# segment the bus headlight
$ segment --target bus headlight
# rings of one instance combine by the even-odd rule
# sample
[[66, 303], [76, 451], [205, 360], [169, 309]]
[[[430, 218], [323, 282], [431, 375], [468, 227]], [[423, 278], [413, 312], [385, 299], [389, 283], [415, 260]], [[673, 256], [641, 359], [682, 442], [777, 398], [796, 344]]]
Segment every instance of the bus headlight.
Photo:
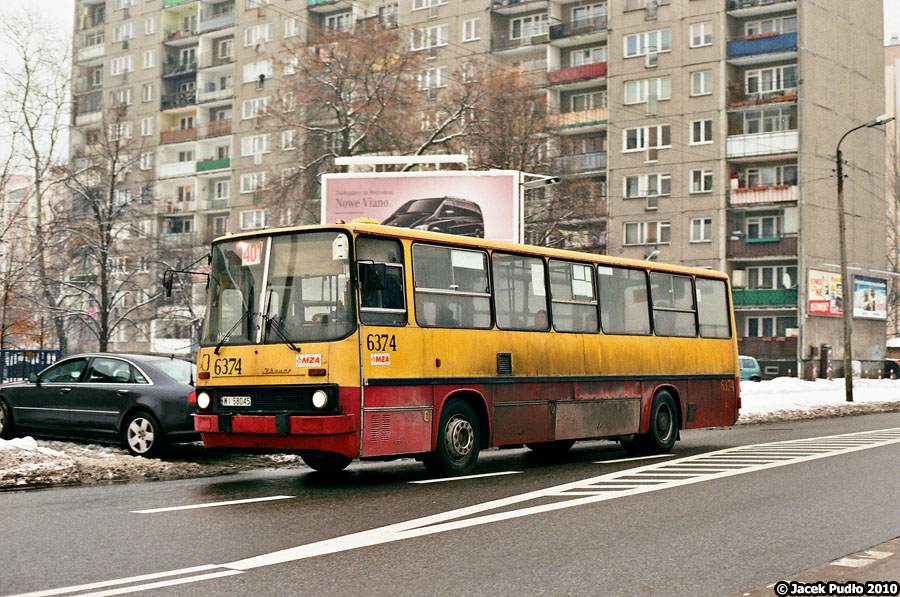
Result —
[[317, 390], [312, 396], [312, 403], [315, 408], [319, 409], [323, 409], [328, 403], [328, 396], [325, 392], [321, 390]]
[[209, 407], [211, 403], [211, 398], [209, 394], [205, 392], [202, 392], [197, 395], [197, 406], [201, 409], [205, 409]]

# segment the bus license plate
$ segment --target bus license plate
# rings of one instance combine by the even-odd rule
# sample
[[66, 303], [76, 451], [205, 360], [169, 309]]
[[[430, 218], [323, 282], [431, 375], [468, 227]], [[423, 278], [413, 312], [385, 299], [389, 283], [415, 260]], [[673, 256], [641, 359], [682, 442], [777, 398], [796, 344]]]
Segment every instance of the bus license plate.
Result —
[[247, 396], [222, 396], [221, 399], [221, 406], [242, 407], [247, 407], [251, 406], [251, 397]]

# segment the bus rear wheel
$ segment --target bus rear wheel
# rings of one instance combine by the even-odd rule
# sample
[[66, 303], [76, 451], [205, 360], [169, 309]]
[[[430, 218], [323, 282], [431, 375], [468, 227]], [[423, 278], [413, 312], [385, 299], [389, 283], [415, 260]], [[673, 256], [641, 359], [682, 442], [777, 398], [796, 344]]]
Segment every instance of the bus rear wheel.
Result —
[[344, 455], [332, 452], [311, 451], [301, 453], [301, 457], [306, 465], [319, 472], [326, 473], [334, 473], [342, 471], [352, 462], [352, 458]]
[[674, 400], [668, 391], [660, 391], [655, 396], [651, 407], [649, 433], [635, 435], [630, 439], [620, 439], [620, 445], [631, 454], [661, 454], [669, 452], [674, 447], [678, 434], [678, 415]]
[[471, 407], [461, 400], [452, 400], [444, 406], [439, 425], [436, 450], [426, 455], [423, 459], [424, 466], [433, 474], [443, 476], [458, 476], [466, 474], [474, 468], [480, 451], [480, 431], [477, 417]]

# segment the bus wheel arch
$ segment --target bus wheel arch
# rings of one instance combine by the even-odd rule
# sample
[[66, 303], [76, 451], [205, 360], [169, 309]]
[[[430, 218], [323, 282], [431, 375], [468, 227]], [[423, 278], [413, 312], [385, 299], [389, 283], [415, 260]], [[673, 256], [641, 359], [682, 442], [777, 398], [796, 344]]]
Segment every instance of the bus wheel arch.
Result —
[[679, 394], [673, 386], [660, 386], [654, 390], [647, 418], [647, 427], [646, 431], [633, 436], [620, 439], [620, 444], [627, 452], [635, 454], [657, 454], [668, 453], [673, 447], [679, 436], [682, 423]]
[[440, 416], [443, 412], [443, 410], [452, 400], [459, 400], [465, 402], [474, 412], [477, 418], [480, 432], [479, 443], [481, 449], [487, 449], [490, 445], [491, 430], [487, 407], [487, 403], [483, 395], [474, 390], [456, 390], [444, 396], [440, 404], [440, 408], [435, 415], [434, 438], [431, 444], [436, 447], [439, 427]]

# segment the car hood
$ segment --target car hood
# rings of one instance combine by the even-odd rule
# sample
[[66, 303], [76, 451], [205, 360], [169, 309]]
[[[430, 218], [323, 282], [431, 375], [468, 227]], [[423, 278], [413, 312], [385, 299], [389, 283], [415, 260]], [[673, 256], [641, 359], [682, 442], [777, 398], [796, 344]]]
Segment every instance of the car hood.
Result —
[[388, 225], [400, 227], [411, 227], [424, 221], [431, 214], [420, 212], [409, 212], [409, 213], [390, 215], [383, 223], [384, 225]]

